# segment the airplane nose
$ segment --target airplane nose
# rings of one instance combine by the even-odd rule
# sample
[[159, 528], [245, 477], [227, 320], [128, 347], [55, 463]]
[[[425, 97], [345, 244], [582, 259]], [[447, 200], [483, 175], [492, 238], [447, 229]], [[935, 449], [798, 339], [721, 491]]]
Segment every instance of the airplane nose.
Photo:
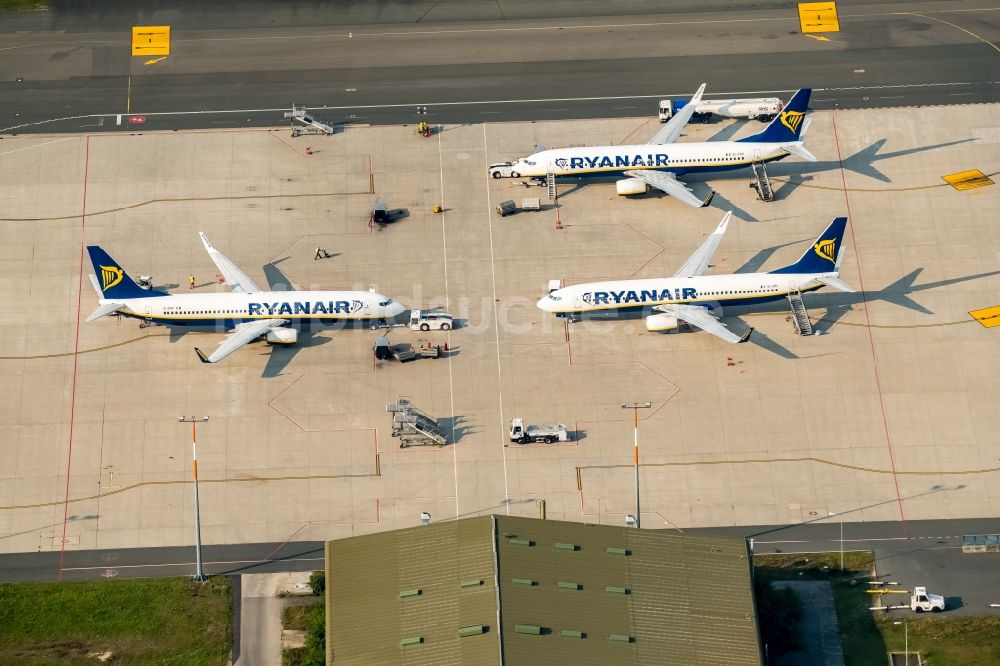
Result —
[[404, 305], [400, 303], [393, 303], [389, 311], [389, 317], [395, 317], [403, 313], [407, 309]]
[[536, 304], [536, 306], [544, 311], [551, 311], [552, 301], [547, 295], [539, 300]]

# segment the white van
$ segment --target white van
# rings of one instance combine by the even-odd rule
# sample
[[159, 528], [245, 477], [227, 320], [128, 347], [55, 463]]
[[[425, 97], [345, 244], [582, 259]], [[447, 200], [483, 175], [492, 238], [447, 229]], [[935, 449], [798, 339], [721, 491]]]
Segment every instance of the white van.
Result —
[[446, 331], [453, 328], [453, 319], [452, 315], [445, 312], [434, 311], [411, 310], [410, 325], [411, 330], [419, 330], [423, 331], [436, 330], [442, 330]]

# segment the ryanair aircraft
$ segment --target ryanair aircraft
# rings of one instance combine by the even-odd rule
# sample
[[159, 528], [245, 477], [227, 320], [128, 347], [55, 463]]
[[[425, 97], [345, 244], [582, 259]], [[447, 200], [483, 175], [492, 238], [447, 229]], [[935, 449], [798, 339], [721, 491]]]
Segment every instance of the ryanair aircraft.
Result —
[[805, 117], [812, 89], [799, 89], [783, 109], [762, 132], [739, 140], [680, 144], [675, 143], [700, 101], [706, 85], [702, 85], [690, 101], [678, 111], [647, 144], [593, 147], [579, 147], [544, 150], [512, 163], [491, 165], [490, 170], [494, 179], [505, 176], [544, 179], [550, 171], [557, 177], [606, 176], [619, 174], [626, 177], [615, 184], [619, 195], [643, 194], [649, 185], [693, 207], [704, 207], [710, 204], [714, 191], [704, 200], [697, 198], [678, 177], [690, 173], [727, 171], [747, 167], [753, 162], [770, 162], [794, 155], [813, 162], [817, 160], [804, 146], [803, 141], [809, 122]]
[[191, 327], [232, 331], [213, 353], [207, 354], [195, 347], [199, 359], [206, 363], [218, 362], [244, 345], [262, 337], [270, 344], [292, 345], [298, 341], [298, 327], [327, 326], [365, 319], [374, 323], [393, 318], [405, 310], [404, 306], [374, 291], [264, 291], [224, 255], [212, 246], [204, 234], [199, 232], [202, 242], [230, 289], [230, 293], [192, 294], [171, 294], [138, 286], [121, 267], [100, 246], [87, 246], [95, 273], [90, 277], [101, 304], [85, 321], [93, 321], [104, 316], [114, 314], [172, 327]]
[[682, 322], [715, 335], [730, 343], [746, 342], [753, 332], [752, 328], [737, 336], [710, 312], [719, 305], [746, 306], [782, 299], [791, 293], [813, 291], [825, 286], [846, 292], [855, 291], [839, 278], [839, 261], [847, 218], [837, 217], [795, 263], [770, 272], [705, 276], [710, 261], [726, 230], [731, 214], [727, 212], [721, 223], [672, 278], [633, 280], [579, 284], [553, 290], [536, 304], [540, 309], [574, 320], [587, 316], [617, 316], [628, 312], [644, 315], [647, 331], [661, 332], [679, 329]]

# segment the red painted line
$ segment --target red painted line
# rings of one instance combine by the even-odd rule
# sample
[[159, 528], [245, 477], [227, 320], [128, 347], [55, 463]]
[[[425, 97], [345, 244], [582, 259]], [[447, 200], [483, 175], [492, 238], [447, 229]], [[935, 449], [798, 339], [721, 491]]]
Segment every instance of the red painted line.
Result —
[[279, 409], [272, 404], [302, 379], [306, 376], [305, 374], [301, 375], [269, 401], [267, 402], [267, 406], [285, 418], [294, 425], [303, 431], [307, 431], [307, 430]]
[[647, 235], [639, 231], [629, 224], [625, 223], [623, 224], [635, 233], [647, 239], [651, 243], [659, 248], [657, 252], [631, 274], [630, 277], [634, 277], [636, 275], [657, 257], [664, 251], [664, 247]]
[[886, 410], [884, 394], [881, 387], [879, 366], [874, 343], [866, 292], [863, 279], [860, 256], [855, 234], [856, 221], [851, 212], [844, 168], [836, 122], [836, 111], [832, 111], [831, 115], [833, 128], [840, 166], [845, 202], [849, 219], [849, 226], [858, 266], [859, 291], [863, 299], [868, 334], [876, 384], [882, 416], [884, 430], [900, 517], [904, 536], [908, 536], [908, 528], [905, 517], [901, 493], [898, 479], [890, 430]]
[[75, 404], [79, 353], [80, 319], [82, 300], [84, 265], [84, 259], [86, 251], [85, 238], [87, 199], [87, 190], [89, 170], [89, 147], [90, 137], [87, 135], [85, 143], [85, 165], [80, 235], [80, 250], [78, 288], [78, 294], [76, 306], [76, 324], [72, 379], [71, 384], [71, 411], [69, 429], [64, 502], [64, 512], [59, 564], [58, 580], [63, 580], [63, 570], [68, 521], [68, 512], [75, 414]]
[[283, 139], [275, 132], [270, 132], [271, 137], [272, 136], [284, 145], [297, 154], [305, 158], [306, 156], [298, 151], [295, 147]]
[[306, 522], [263, 558], [265, 560], [270, 560], [273, 556], [293, 539], [297, 535], [304, 529], [309, 526], [310, 522]]

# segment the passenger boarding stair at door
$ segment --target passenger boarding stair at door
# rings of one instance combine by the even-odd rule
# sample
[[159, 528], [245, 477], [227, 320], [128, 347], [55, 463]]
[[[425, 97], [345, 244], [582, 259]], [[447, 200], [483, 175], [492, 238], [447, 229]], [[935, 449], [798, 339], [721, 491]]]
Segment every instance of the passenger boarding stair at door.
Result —
[[550, 281], [550, 293], [537, 302], [538, 308], [572, 320], [585, 318], [643, 316], [648, 331], [659, 332], [677, 331], [684, 324], [709, 332], [730, 343], [743, 343], [749, 339], [754, 329], [749, 328], [741, 334], [734, 333], [715, 315], [720, 306], [749, 306], [789, 298], [800, 331], [811, 328], [801, 297], [801, 293], [827, 287], [846, 292], [855, 291], [839, 278], [839, 269], [847, 217], [837, 217], [795, 263], [767, 273], [705, 275], [711, 259], [727, 228], [732, 213], [727, 213], [722, 221], [672, 278], [612, 281], [572, 285], [558, 288], [559, 281]]
[[208, 241], [204, 234], [199, 233], [205, 248], [229, 287], [229, 293], [176, 294], [140, 287], [109, 254], [96, 244], [87, 248], [94, 270], [91, 280], [99, 299], [99, 307], [87, 318], [88, 322], [113, 314], [138, 319], [149, 324], [160, 324], [176, 329], [196, 328], [230, 332], [215, 351], [208, 354], [195, 347], [198, 358], [205, 363], [215, 363], [261, 337], [271, 344], [293, 345], [298, 341], [298, 330], [303, 327], [325, 327], [363, 321], [375, 323], [395, 318], [405, 310], [404, 306], [375, 291], [265, 291]]

